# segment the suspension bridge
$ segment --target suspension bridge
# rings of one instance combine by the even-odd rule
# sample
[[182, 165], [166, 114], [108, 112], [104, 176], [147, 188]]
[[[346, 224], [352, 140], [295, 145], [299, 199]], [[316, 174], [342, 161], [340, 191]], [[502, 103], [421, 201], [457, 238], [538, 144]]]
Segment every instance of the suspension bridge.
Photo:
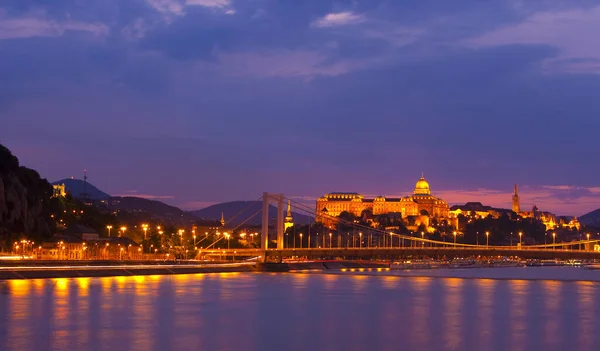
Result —
[[[523, 259], [570, 259], [593, 260], [600, 259], [600, 251], [593, 250], [600, 245], [600, 239], [590, 239], [556, 243], [531, 245], [495, 245], [469, 244], [457, 242], [457, 231], [451, 234], [452, 241], [435, 240], [427, 238], [402, 234], [370, 227], [336, 217], [329, 219], [352, 228], [352, 234], [333, 231], [310, 233], [300, 233], [299, 245], [290, 246], [284, 231], [284, 206], [287, 200], [289, 206], [293, 207], [296, 213], [302, 213], [316, 218], [317, 214], [313, 208], [280, 194], [265, 193], [253, 203], [262, 202], [262, 209], [251, 214], [230, 230], [233, 233], [257, 215], [262, 214], [262, 224], [258, 247], [254, 248], [217, 249], [216, 245], [230, 239], [231, 233], [220, 236], [206, 247], [198, 250], [197, 258], [246, 259], [253, 258], [263, 262], [271, 261], [280, 262], [285, 259], [303, 258], [312, 259], [392, 259], [411, 257], [444, 257], [448, 258], [482, 256], [486, 257], [501, 256], [519, 257]], [[270, 226], [269, 207], [272, 202], [277, 205], [277, 217], [275, 226]], [[243, 215], [245, 209], [228, 220], [226, 224]]]

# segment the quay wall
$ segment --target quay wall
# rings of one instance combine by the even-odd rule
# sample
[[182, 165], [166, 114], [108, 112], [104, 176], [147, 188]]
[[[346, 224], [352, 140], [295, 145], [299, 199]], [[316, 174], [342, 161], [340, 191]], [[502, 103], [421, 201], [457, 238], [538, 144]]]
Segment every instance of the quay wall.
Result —
[[389, 264], [368, 262], [352, 261], [293, 262], [287, 263], [267, 263], [245, 264], [226, 263], [216, 264], [212, 263], [203, 265], [196, 262], [184, 261], [173, 264], [140, 261], [123, 263], [123, 261], [110, 262], [106, 261], [50, 261], [46, 262], [36, 261], [11, 261], [9, 262], [0, 262], [0, 280], [19, 279], [73, 278], [82, 277], [101, 277], [124, 276], [153, 275], [193, 274], [204, 273], [245, 272], [279, 272], [302, 271], [316, 271], [335, 270], [345, 268], [366, 268], [389, 267]]

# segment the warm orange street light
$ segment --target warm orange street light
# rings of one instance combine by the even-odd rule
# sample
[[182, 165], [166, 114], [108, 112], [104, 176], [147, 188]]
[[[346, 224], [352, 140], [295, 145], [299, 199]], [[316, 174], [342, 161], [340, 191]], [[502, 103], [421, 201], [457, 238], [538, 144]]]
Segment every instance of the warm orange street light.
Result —
[[[553, 245], [555, 245], [556, 233], [555, 232], [551, 235], [553, 235]], [[553, 251], [555, 248], [555, 246], [553, 246]]]
[[361, 250], [362, 246], [362, 232], [359, 232], [359, 247]]
[[329, 246], [331, 249], [332, 245], [332, 234], [330, 231], [329, 236], [329, 242], [330, 246]]
[[120, 228], [122, 235], [124, 235], [124, 234], [127, 229], [127, 227], [123, 226]]
[[147, 236], [148, 224], [142, 224], [142, 228], [144, 232], [144, 240], [148, 239], [147, 238]]
[[454, 238], [454, 243], [456, 246], [456, 240], [457, 232], [455, 231], [453, 232]]
[[486, 247], [489, 247], [489, 232], [486, 232]]
[[519, 245], [522, 246], [522, 234], [524, 233], [520, 232], [519, 233]]
[[108, 231], [108, 237], [110, 237], [110, 232], [113, 227], [112, 225], [107, 225], [106, 227]]
[[225, 238], [226, 236], [228, 247], [228, 251], [230, 248], [230, 234], [228, 233], [224, 233]]

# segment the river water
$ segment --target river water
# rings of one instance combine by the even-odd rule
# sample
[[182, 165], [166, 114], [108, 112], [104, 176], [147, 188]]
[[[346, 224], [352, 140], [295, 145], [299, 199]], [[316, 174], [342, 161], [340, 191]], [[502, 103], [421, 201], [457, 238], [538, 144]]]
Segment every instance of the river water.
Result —
[[483, 273], [490, 279], [483, 279], [463, 270], [436, 271], [431, 277], [423, 277], [417, 272], [341, 272], [337, 274], [295, 273], [228, 273], [163, 276], [22, 280], [0, 282], [0, 351], [49, 350], [293, 350], [582, 350], [600, 350], [600, 272], [585, 272], [580, 268], [542, 268], [498, 269]]

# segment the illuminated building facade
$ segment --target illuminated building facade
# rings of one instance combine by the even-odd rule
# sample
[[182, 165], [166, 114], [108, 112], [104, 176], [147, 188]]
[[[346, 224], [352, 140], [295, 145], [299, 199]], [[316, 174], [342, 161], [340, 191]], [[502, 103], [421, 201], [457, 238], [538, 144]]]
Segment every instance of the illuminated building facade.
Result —
[[66, 195], [66, 187], [64, 183], [62, 184], [54, 184], [53, 187], [53, 197], [65, 197]]
[[469, 202], [464, 205], [456, 205], [451, 207], [449, 212], [451, 218], [456, 218], [460, 215], [471, 218], [475, 217], [484, 218], [491, 216], [496, 219], [505, 214], [512, 218], [516, 215], [522, 218], [529, 218], [537, 220], [543, 223], [547, 230], [553, 230], [557, 228], [567, 228], [580, 230], [580, 224], [576, 217], [571, 218], [565, 217], [556, 218], [558, 217], [550, 212], [540, 211], [535, 204], [531, 211], [521, 211], [520, 197], [518, 190], [518, 185], [515, 185], [512, 197], [512, 211], [507, 209], [495, 208], [483, 205], [479, 202]]
[[[358, 217], [362, 215], [363, 211], [371, 211], [373, 215], [381, 215], [391, 213], [397, 213], [403, 218], [412, 216], [424, 218], [448, 218], [449, 210], [447, 202], [432, 195], [429, 184], [423, 176], [417, 181], [413, 194], [400, 198], [395, 198], [380, 196], [368, 200], [358, 193], [343, 193], [337, 192], [329, 193], [317, 200], [316, 204], [317, 222], [326, 223], [337, 217], [343, 212], [348, 212]], [[421, 221], [423, 224], [428, 225], [428, 221]]]

